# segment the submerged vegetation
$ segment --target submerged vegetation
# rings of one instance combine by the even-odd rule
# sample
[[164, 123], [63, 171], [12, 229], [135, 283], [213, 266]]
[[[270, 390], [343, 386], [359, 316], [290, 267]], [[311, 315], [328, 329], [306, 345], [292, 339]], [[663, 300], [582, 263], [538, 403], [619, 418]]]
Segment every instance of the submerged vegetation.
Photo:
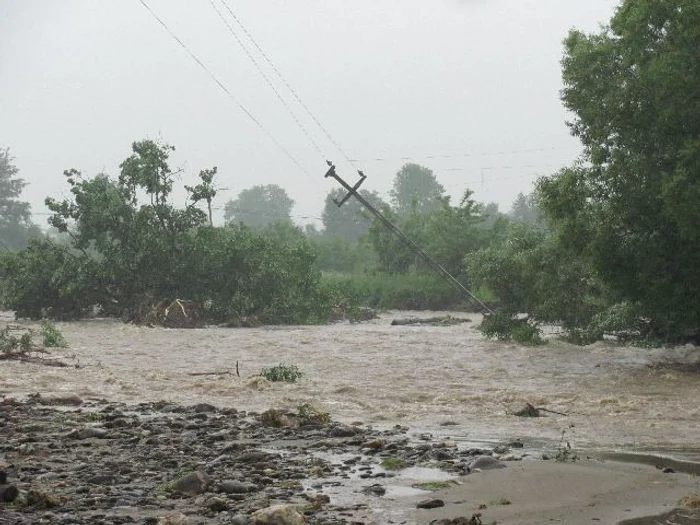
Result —
[[[679, 0], [662, 3], [624, 1], [607, 27], [592, 35], [572, 30], [564, 44], [562, 102], [572, 114], [571, 131], [583, 144], [583, 155], [573, 165], [539, 180], [532, 195], [519, 195], [508, 215], [501, 213], [496, 205], [476, 202], [470, 189], [453, 203], [433, 171], [414, 163], [400, 167], [386, 203], [379, 194], [362, 189], [359, 193], [481, 299], [497, 307], [499, 313], [487, 317], [480, 328], [487, 336], [527, 344], [542, 344], [540, 325], [559, 325], [566, 340], [585, 345], [607, 336], [646, 345], [698, 341], [700, 325], [700, 207], [700, 120], [700, 71], [694, 46], [700, 25], [700, 6]], [[47, 199], [53, 236], [31, 236], [28, 207], [17, 199], [23, 185], [7, 151], [0, 150], [0, 187], [12, 220], [0, 226], [4, 250], [0, 255], [0, 303], [23, 318], [74, 319], [95, 314], [118, 317], [128, 321], [179, 326], [320, 323], [338, 319], [363, 320], [373, 316], [366, 308], [443, 309], [465, 307], [462, 296], [432, 274], [418, 256], [351, 198], [339, 209], [334, 203], [345, 195], [337, 187], [328, 194], [322, 214], [323, 229], [308, 224], [304, 230], [292, 222], [293, 201], [279, 185], [260, 185], [247, 189], [224, 205], [226, 224], [215, 227], [211, 207], [216, 195], [217, 168], [201, 170], [196, 186], [182, 186], [188, 197], [184, 208], [172, 205], [176, 178], [168, 163], [172, 147], [148, 140], [133, 143], [132, 154], [121, 163], [118, 175], [86, 177], [74, 169], [65, 173], [71, 196], [65, 200]], [[61, 343], [47, 328], [46, 341]]]
[[294, 382], [303, 377], [303, 374], [296, 365], [289, 365], [281, 364], [267, 368], [264, 368], [259, 375], [272, 382]]

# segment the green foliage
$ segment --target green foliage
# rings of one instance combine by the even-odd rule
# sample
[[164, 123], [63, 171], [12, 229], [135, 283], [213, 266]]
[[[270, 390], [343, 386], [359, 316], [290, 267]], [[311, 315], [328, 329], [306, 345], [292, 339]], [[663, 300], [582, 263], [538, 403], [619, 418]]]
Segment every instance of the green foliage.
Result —
[[[33, 241], [25, 251], [0, 257], [0, 279], [4, 284], [1, 300], [20, 317], [69, 319], [80, 317], [98, 307], [104, 315], [120, 316], [126, 320], [139, 320], [145, 306], [182, 298], [207, 307], [202, 312], [211, 322], [227, 322], [242, 318], [251, 318], [264, 323], [312, 323], [328, 320], [332, 306], [319, 288], [320, 273], [315, 266], [315, 253], [300, 231], [289, 222], [271, 223], [258, 231], [239, 225], [217, 228], [211, 227], [206, 213], [191, 204], [180, 210], [168, 202], [173, 186], [173, 175], [167, 162], [171, 147], [144, 140], [133, 144], [133, 154], [122, 163], [119, 177], [115, 180], [105, 175], [87, 179], [74, 169], [65, 173], [73, 197], [62, 201], [47, 198], [47, 205], [54, 213], [50, 221], [65, 240], [59, 244], [47, 239]], [[205, 200], [208, 206], [213, 195], [214, 169], [200, 172], [202, 183], [189, 191], [194, 202]]]
[[263, 227], [273, 222], [284, 221], [291, 221], [290, 213], [295, 203], [279, 185], [257, 185], [241, 191], [236, 199], [228, 201], [225, 205], [224, 218], [227, 223], [241, 222], [252, 227]]
[[13, 352], [17, 350], [27, 351], [31, 349], [33, 345], [32, 333], [28, 330], [23, 332], [18, 336], [16, 327], [6, 326], [0, 331], [0, 352], [7, 353]]
[[30, 239], [41, 236], [41, 231], [31, 223], [30, 207], [28, 203], [19, 200], [22, 192], [27, 183], [22, 179], [17, 177], [19, 170], [13, 163], [14, 159], [10, 155], [8, 149], [0, 149], [0, 251], [10, 249], [14, 250], [24, 248]]
[[565, 329], [588, 325], [602, 301], [602, 291], [594, 273], [585, 259], [576, 257], [562, 248], [556, 238], [547, 236], [536, 227], [522, 223], [513, 223], [508, 229], [504, 241], [468, 256], [466, 261], [469, 274], [474, 284], [491, 290], [497, 299], [501, 312], [508, 317], [525, 312], [540, 322], [561, 323]]
[[[439, 207], [430, 213], [422, 214], [415, 211], [404, 217], [385, 209], [385, 216], [395, 224], [413, 241], [454, 276], [464, 276], [464, 256], [486, 246], [499, 237], [507, 222], [499, 217], [494, 218], [484, 213], [484, 207], [473, 200], [471, 190], [466, 190], [458, 206], [451, 206], [448, 198], [440, 199]], [[409, 246], [390, 231], [379, 221], [375, 221], [369, 232], [369, 238], [378, 258], [378, 266], [381, 271], [392, 273], [402, 273], [418, 270], [427, 271], [426, 263]], [[484, 225], [487, 219], [491, 224], [490, 228]]]
[[393, 210], [400, 216], [406, 216], [412, 213], [425, 214], [438, 210], [441, 206], [445, 193], [445, 189], [438, 181], [432, 170], [416, 164], [409, 163], [403, 166], [396, 175], [390, 193]]
[[479, 328], [482, 333], [488, 337], [496, 338], [503, 341], [508, 341], [512, 340], [520, 344], [532, 346], [545, 344], [547, 342], [541, 337], [541, 332], [537, 324], [528, 319], [515, 318], [501, 313], [495, 313], [484, 318]]
[[212, 202], [218, 191], [213, 187], [213, 180], [217, 172], [217, 167], [214, 168], [200, 171], [199, 176], [201, 182], [194, 187], [184, 186], [194, 204], [196, 204], [201, 201], [206, 202], [210, 227], [213, 226], [212, 209]]
[[43, 341], [43, 347], [58, 347], [62, 348], [67, 347], [67, 343], [62, 333], [54, 324], [47, 320], [43, 320], [41, 327], [41, 334]]
[[[260, 375], [270, 381], [275, 382], [294, 382], [303, 377], [303, 374], [296, 365], [289, 365], [281, 364], [276, 366], [265, 368], [261, 371]], [[300, 414], [303, 412], [300, 408]]]
[[609, 291], [612, 303], [633, 303], [639, 315], [649, 320], [648, 332], [662, 340], [675, 341], [684, 330], [700, 327], [700, 240], [700, 142], [697, 131], [700, 127], [700, 63], [697, 59], [700, 36], [700, 3], [684, 0], [654, 1], [624, 0], [609, 25], [593, 35], [572, 30], [565, 43], [563, 104], [576, 116], [571, 125], [573, 134], [581, 139], [586, 151], [583, 162], [539, 182], [539, 201], [559, 235], [562, 247], [574, 256], [586, 258]]
[[[349, 198], [342, 206], [338, 207], [335, 201], [341, 202], [347, 192], [342, 188], [337, 188], [330, 191], [326, 197], [322, 214], [323, 228], [323, 237], [328, 238], [338, 238], [350, 242], [355, 241], [366, 234], [372, 222], [372, 216], [356, 198]], [[359, 189], [359, 194], [373, 206], [378, 209], [382, 209], [387, 206], [377, 193]]]
[[401, 470], [407, 467], [408, 465], [403, 459], [395, 457], [387, 457], [380, 462], [380, 466], [386, 470]]
[[3, 307], [15, 311], [16, 316], [20, 318], [41, 319], [46, 318], [75, 319], [84, 316], [93, 306], [101, 302], [102, 295], [100, 290], [101, 274], [99, 266], [94, 259], [82, 253], [76, 254], [69, 251], [65, 246], [57, 245], [47, 239], [33, 239], [25, 250], [0, 257], [0, 280], [4, 285], [1, 293]]
[[343, 303], [353, 306], [359, 305], [379, 309], [444, 310], [461, 307], [465, 298], [442, 279], [431, 274], [412, 273], [406, 274], [377, 274], [324, 274], [321, 282], [322, 288], [329, 301], [335, 305]]
[[374, 268], [376, 264], [376, 255], [368, 243], [361, 241], [351, 241], [335, 236], [331, 237], [323, 235], [310, 238], [309, 241], [316, 254], [316, 263], [318, 268], [325, 272], [358, 273]]

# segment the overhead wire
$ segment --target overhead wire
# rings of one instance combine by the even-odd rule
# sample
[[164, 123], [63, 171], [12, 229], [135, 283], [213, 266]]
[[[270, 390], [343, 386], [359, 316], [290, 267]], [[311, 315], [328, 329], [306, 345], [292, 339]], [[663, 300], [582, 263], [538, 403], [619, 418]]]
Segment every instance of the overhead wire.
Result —
[[308, 139], [316, 151], [324, 160], [327, 158], [320, 147], [300, 120], [294, 111], [275, 86], [258, 62], [216, 5], [215, 0], [210, 0], [210, 4], [224, 24], [225, 24], [231, 34], [267, 84], [274, 93], [290, 115], [302, 132]]
[[247, 29], [239, 17], [233, 11], [226, 0], [220, 0], [229, 13], [270, 67], [278, 78], [289, 91], [295, 99], [321, 131], [326, 137], [344, 157], [348, 163], [354, 166], [357, 162], [350, 158], [343, 148], [338, 143], [304, 102], [296, 91], [285, 78], [269, 57], [263, 50], [252, 35]]
[[301, 164], [262, 124], [233, 94], [195, 54], [189, 48], [147, 4], [144, 0], [139, 0], [142, 5], [146, 8], [151, 15], [169, 34], [188, 54], [228, 96], [258, 127], [303, 173], [310, 177], [309, 173]]
[[505, 150], [493, 152], [485, 152], [477, 153], [471, 152], [447, 154], [416, 155], [399, 157], [379, 157], [363, 159], [353, 159], [354, 162], [377, 162], [402, 161], [408, 161], [418, 159], [427, 159], [431, 160], [484, 156], [497, 156], [510, 155], [524, 153], [539, 153], [549, 151], [556, 151], [580, 149], [581, 148], [571, 147], [559, 147], [512, 150]]

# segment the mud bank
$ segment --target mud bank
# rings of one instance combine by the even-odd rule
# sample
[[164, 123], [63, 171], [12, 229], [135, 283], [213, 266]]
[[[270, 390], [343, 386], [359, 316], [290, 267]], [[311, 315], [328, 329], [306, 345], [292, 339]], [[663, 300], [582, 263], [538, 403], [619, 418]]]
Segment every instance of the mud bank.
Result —
[[[325, 414], [307, 406], [285, 411], [248, 412], [201, 403], [189, 406], [163, 402], [131, 405], [66, 396], [50, 399], [34, 396], [22, 402], [7, 397], [0, 402], [0, 467], [20, 494], [0, 512], [0, 525], [21, 525], [38, 523], [119, 525], [128, 523], [171, 525], [274, 523], [340, 524], [389, 523], [424, 524], [461, 517], [474, 523], [527, 524], [553, 520], [568, 523], [609, 523], [672, 511], [680, 498], [699, 491], [697, 478], [683, 473], [665, 473], [651, 466], [584, 460], [574, 464], [546, 461], [524, 454], [519, 442], [504, 443], [494, 450], [458, 447], [457, 443], [411, 433], [404, 425], [381, 431], [367, 425], [332, 422]], [[265, 514], [271, 509], [286, 509], [286, 522]], [[683, 510], [684, 514], [700, 520], [700, 515]]]

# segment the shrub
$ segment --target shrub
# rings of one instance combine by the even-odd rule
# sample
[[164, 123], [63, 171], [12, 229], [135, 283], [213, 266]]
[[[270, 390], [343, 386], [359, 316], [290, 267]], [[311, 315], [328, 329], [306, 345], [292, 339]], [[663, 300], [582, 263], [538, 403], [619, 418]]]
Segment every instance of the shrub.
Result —
[[521, 319], [501, 313], [495, 313], [485, 317], [478, 329], [487, 337], [496, 338], [503, 341], [513, 341], [525, 345], [539, 345], [547, 343], [541, 336], [541, 332], [539, 326], [528, 319]]
[[44, 347], [58, 347], [63, 348], [67, 346], [67, 343], [63, 335], [59, 329], [49, 321], [43, 320], [41, 327], [41, 332]]
[[295, 382], [303, 376], [303, 373], [294, 365], [289, 365], [281, 364], [276, 366], [265, 368], [261, 371], [260, 375], [270, 381], [275, 382]]

